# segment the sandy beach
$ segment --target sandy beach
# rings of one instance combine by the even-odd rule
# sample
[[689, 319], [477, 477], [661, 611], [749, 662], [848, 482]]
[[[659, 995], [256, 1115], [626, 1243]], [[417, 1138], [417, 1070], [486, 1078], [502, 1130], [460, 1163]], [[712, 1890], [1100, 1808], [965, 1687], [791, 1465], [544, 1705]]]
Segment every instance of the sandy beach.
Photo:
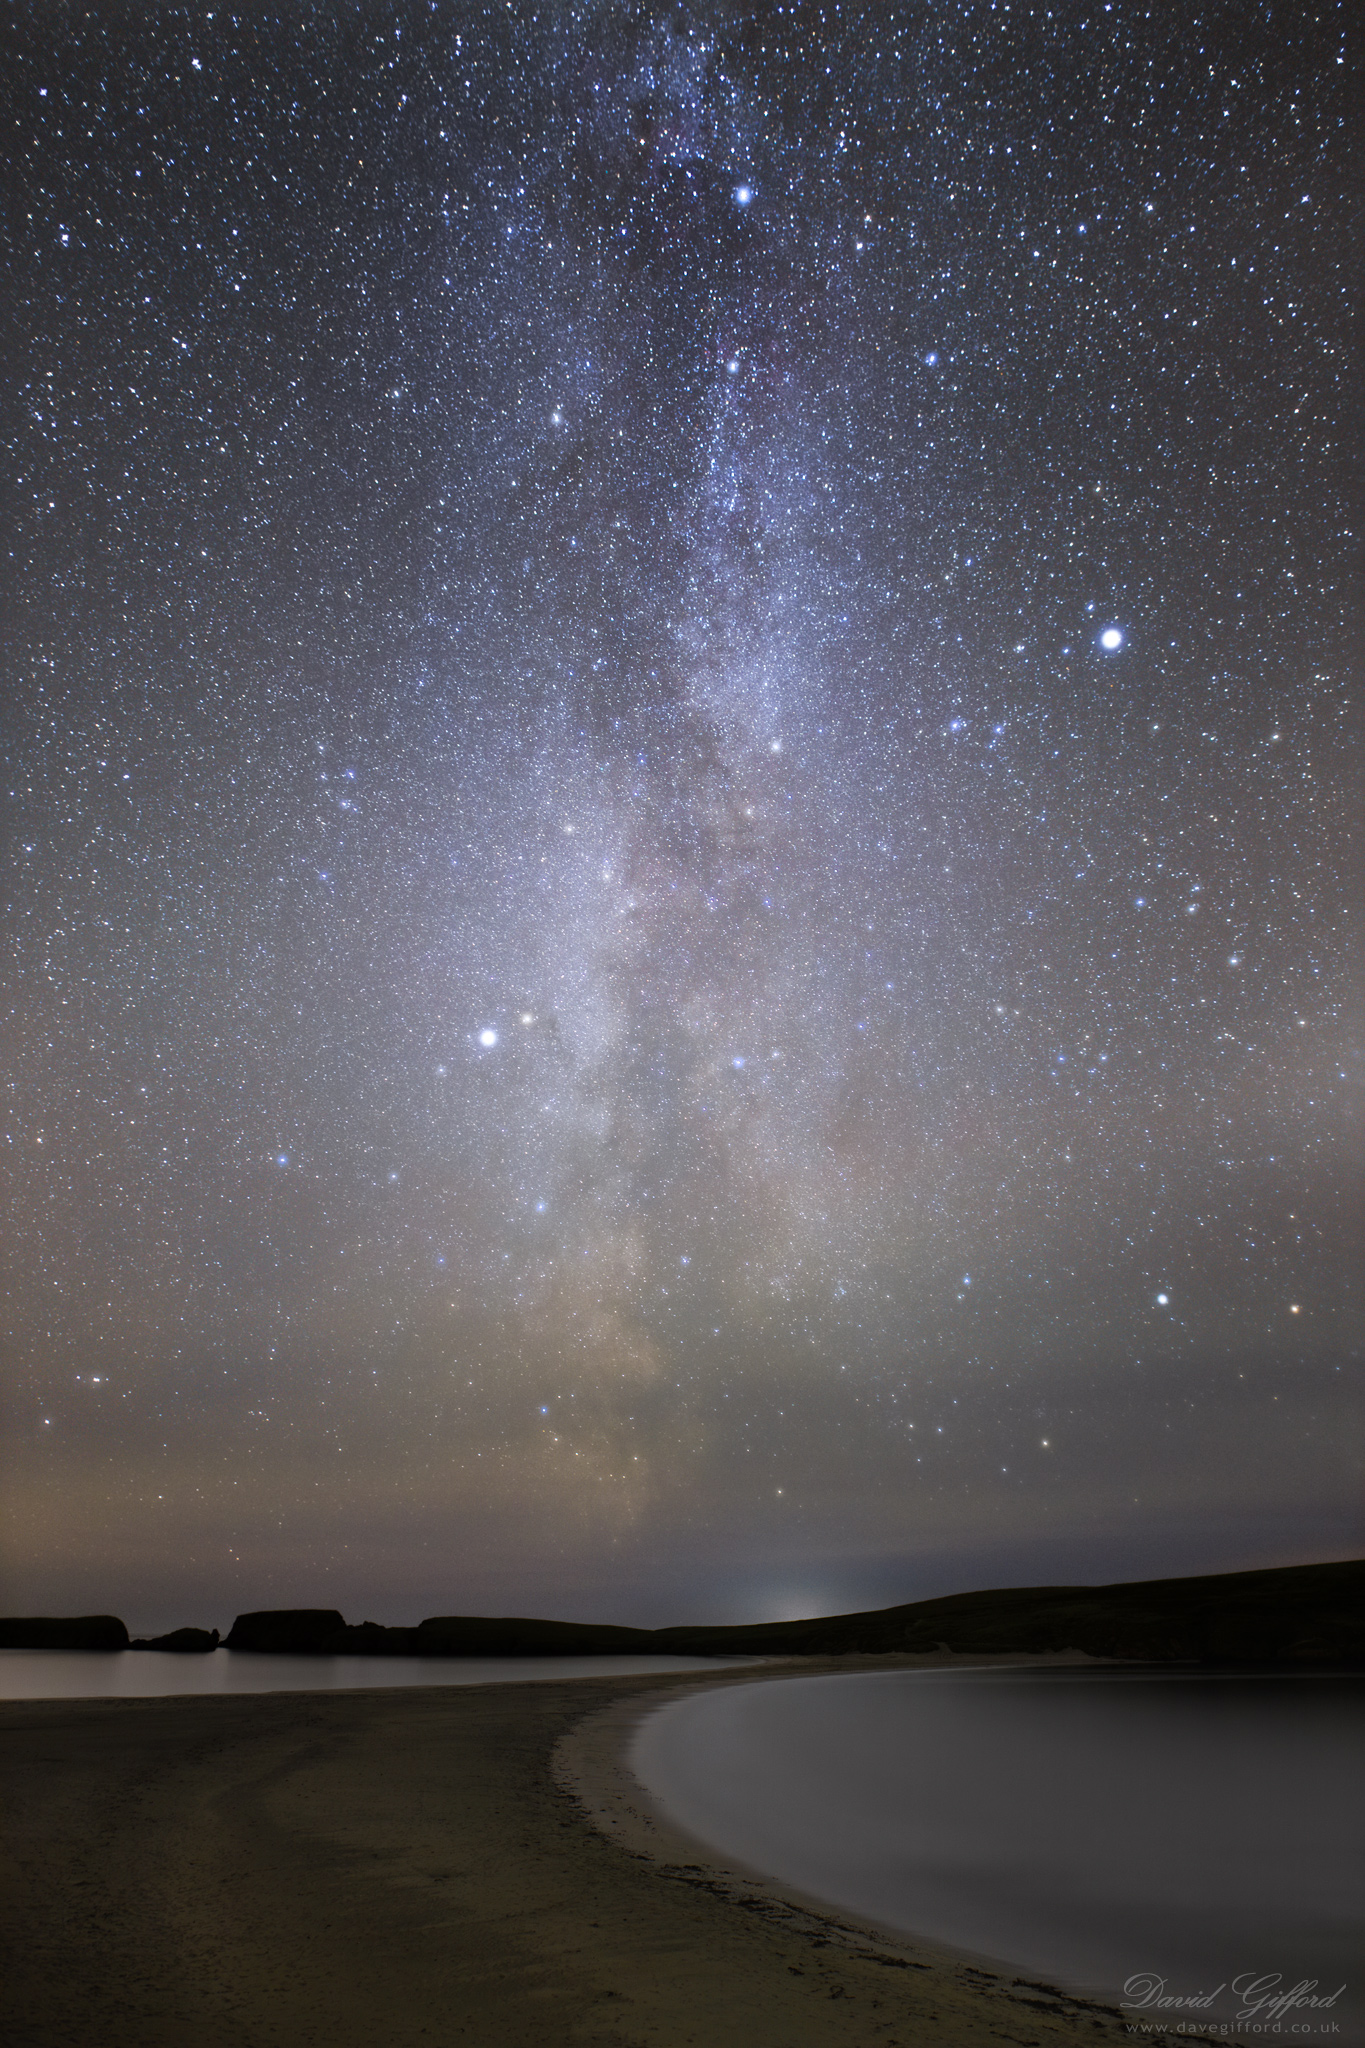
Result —
[[878, 1931], [732, 1869], [665, 1824], [623, 1766], [623, 1749], [641, 1713], [697, 1684], [754, 1682], [755, 1669], [696, 1680], [654, 1676], [452, 1689], [7, 1703], [3, 1706], [6, 2041], [29, 2048], [232, 2048], [470, 2043], [479, 2047], [804, 2048], [804, 2044], [1045, 2043], [1127, 2038], [1120, 2016]]

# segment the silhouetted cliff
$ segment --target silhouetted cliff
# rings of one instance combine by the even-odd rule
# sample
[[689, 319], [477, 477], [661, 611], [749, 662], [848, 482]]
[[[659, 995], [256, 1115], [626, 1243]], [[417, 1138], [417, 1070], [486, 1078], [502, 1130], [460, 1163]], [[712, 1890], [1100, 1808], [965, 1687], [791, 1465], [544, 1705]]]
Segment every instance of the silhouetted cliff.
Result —
[[121, 1650], [130, 1646], [126, 1625], [117, 1616], [92, 1616], [57, 1618], [44, 1617], [0, 1618], [0, 1649], [87, 1650]]
[[237, 1616], [224, 1644], [227, 1649], [274, 1653], [324, 1653], [331, 1647], [329, 1638], [345, 1632], [345, 1622], [339, 1610], [258, 1610]]

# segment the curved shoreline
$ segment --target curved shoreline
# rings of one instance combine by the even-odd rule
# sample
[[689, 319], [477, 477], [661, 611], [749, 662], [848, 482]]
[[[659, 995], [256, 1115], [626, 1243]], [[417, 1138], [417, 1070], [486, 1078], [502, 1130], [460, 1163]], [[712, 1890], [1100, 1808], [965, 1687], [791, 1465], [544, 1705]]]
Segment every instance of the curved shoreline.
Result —
[[[1128, 2039], [1130, 2024], [1115, 2007], [1021, 1975], [1022, 1967], [980, 1950], [945, 1944], [864, 1915], [738, 1858], [679, 1824], [630, 1765], [630, 1752], [640, 1727], [670, 1703], [699, 1691], [797, 1678], [894, 1671], [1102, 1668], [1106, 1661], [1075, 1652], [997, 1656], [946, 1654], [774, 1659], [767, 1667], [680, 1682], [653, 1697], [623, 1699], [584, 1718], [557, 1743], [552, 1765], [557, 1782], [579, 1802], [598, 1829], [624, 1853], [654, 1865], [665, 1878], [704, 1890], [734, 1907], [763, 1917], [816, 1949], [829, 1948], [881, 1965], [927, 1972], [940, 2000], [967, 2001], [970, 2008], [1003, 2007], [1017, 2019], [1064, 2015], [1073, 2025], [1085, 2021], [1089, 2033], [1106, 2039], [1112, 2026]], [[993, 2033], [1006, 2015], [997, 2011]]]
[[[8, 2039], [21, 2048], [66, 2041], [86, 2048], [434, 2048], [843, 2048], [983, 2048], [1002, 2039], [1040, 2044], [1128, 2038], [1121, 2016], [874, 1928], [721, 1862], [677, 1833], [621, 1775], [630, 1730], [643, 1712], [695, 1687], [756, 1682], [755, 1667], [682, 1680], [668, 1676], [366, 1692], [18, 1702], [0, 1706], [6, 1852], [1, 1861]], [[771, 1679], [826, 1669], [889, 1668], [891, 1659], [770, 1664]]]

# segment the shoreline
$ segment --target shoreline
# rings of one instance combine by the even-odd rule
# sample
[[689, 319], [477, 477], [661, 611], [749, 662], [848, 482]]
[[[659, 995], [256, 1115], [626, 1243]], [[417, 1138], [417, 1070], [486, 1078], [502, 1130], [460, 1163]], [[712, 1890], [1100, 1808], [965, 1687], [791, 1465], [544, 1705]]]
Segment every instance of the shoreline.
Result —
[[629, 1753], [639, 1728], [672, 1699], [733, 1684], [775, 1682], [784, 1677], [836, 1676], [895, 1671], [1110, 1668], [1110, 1661], [1075, 1652], [991, 1655], [947, 1653], [776, 1659], [766, 1668], [738, 1670], [697, 1682], [682, 1681], [650, 1700], [624, 1699], [579, 1721], [558, 1743], [551, 1763], [557, 1782], [573, 1795], [600, 1831], [624, 1853], [656, 1866], [664, 1877], [707, 1891], [740, 1910], [761, 1915], [815, 1946], [852, 1951], [887, 1966], [929, 1970], [974, 2001], [1004, 2001], [1019, 2016], [1037, 2017], [1040, 1998], [1050, 2010], [1089, 2021], [1091, 2034], [1105, 2017], [1129, 2039], [1129, 2023], [1110, 2002], [1022, 1976], [1022, 1968], [986, 1951], [947, 1944], [868, 1916], [793, 1885], [692, 1833], [675, 1821], [630, 1766]]
[[1004, 2039], [1044, 2044], [1130, 2037], [1120, 2013], [859, 1921], [727, 1864], [657, 1814], [624, 1763], [631, 1731], [645, 1713], [690, 1690], [850, 1669], [959, 1668], [997, 1658], [806, 1658], [679, 1679], [678, 1674], [373, 1691], [12, 1702], [0, 1705], [6, 1778], [3, 1871], [8, 2039], [21, 2048], [68, 2042], [91, 2048], [322, 2048], [433, 2048], [436, 2041], [488, 2048], [907, 2048], [927, 2037], [946, 2048], [975, 2048]]

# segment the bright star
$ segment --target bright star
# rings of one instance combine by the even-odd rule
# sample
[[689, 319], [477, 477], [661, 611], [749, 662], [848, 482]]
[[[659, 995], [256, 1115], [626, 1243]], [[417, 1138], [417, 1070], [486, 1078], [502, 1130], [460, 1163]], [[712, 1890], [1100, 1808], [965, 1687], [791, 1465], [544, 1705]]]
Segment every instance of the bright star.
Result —
[[1103, 629], [1099, 636], [1099, 645], [1107, 652], [1116, 652], [1124, 645], [1125, 637], [1123, 630], [1114, 624]]
[[479, 1032], [479, 1044], [486, 1048], [491, 1048], [498, 1043], [498, 1035], [495, 1029], [485, 1028]]
[[736, 204], [742, 208], [746, 207], [750, 204], [753, 195], [751, 187], [746, 184], [741, 184], [734, 189], [733, 196]]

